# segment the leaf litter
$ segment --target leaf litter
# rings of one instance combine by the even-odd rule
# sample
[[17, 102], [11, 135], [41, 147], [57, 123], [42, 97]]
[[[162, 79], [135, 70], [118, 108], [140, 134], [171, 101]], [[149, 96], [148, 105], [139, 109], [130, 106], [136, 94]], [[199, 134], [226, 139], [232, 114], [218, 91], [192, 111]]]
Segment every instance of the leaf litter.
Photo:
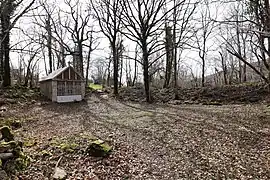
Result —
[[[86, 102], [68, 104], [40, 103], [28, 105], [12, 105], [9, 116], [23, 117], [30, 120], [23, 121], [22, 128], [16, 131], [17, 136], [29, 146], [24, 147], [25, 153], [31, 157], [31, 164], [27, 170], [16, 174], [21, 179], [52, 179], [55, 167], [60, 157], [62, 159], [58, 166], [67, 172], [67, 179], [89, 179], [93, 180], [118, 179], [229, 179], [270, 179], [270, 117], [267, 113], [269, 108], [264, 105], [229, 105], [217, 106], [149, 104], [118, 101], [114, 99], [102, 99], [92, 94]], [[101, 139], [113, 147], [112, 153], [107, 157], [92, 157], [84, 153], [88, 144], [94, 139]]]

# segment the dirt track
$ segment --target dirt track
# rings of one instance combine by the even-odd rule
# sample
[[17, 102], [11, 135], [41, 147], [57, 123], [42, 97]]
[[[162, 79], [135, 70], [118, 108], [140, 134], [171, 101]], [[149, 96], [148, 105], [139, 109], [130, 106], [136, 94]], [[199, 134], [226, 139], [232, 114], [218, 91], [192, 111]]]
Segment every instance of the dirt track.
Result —
[[[18, 134], [22, 134], [22, 139], [33, 138], [37, 139], [38, 146], [27, 150], [31, 154], [42, 149], [49, 149], [47, 140], [56, 137], [79, 137], [79, 134], [87, 133], [107, 141], [115, 148], [110, 157], [103, 159], [92, 158], [79, 153], [64, 155], [64, 160], [61, 165], [69, 172], [69, 179], [167, 179], [270, 179], [270, 116], [266, 113], [267, 107], [263, 105], [231, 105], [217, 106], [183, 105], [179, 106], [169, 105], [153, 105], [122, 102], [111, 99], [107, 100], [94, 95], [86, 102], [71, 104], [63, 104], [33, 105], [27, 108], [14, 110], [10, 113], [17, 113], [17, 117], [23, 114], [27, 117], [32, 117], [32, 121], [27, 122]], [[24, 179], [46, 179], [51, 177], [51, 172], [60, 153], [51, 149], [53, 157], [45, 159], [37, 158], [27, 172], [21, 175]]]

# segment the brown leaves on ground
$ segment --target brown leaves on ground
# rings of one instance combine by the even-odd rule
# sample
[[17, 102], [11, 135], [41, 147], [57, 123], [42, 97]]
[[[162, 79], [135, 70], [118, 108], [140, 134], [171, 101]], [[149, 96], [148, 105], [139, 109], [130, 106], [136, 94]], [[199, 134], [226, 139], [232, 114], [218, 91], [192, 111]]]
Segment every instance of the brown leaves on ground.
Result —
[[[68, 179], [162, 179], [166, 180], [173, 179], [270, 179], [270, 118], [267, 107], [263, 105], [234, 105], [212, 106], [188, 105], [155, 105], [121, 102], [110, 99], [102, 99], [93, 95], [86, 102], [67, 104], [58, 104], [50, 103], [46, 105], [14, 106], [13, 112], [16, 116], [31, 117], [31, 121], [24, 122], [22, 128], [16, 132], [25, 141], [31, 142], [25, 150], [32, 158], [32, 162], [28, 170], [20, 173], [21, 179], [47, 179], [52, 177], [55, 166], [60, 157], [63, 157], [58, 166], [66, 170], [68, 174]], [[104, 158], [91, 157], [84, 153], [87, 143], [95, 137], [102, 139], [113, 147], [112, 155]]]

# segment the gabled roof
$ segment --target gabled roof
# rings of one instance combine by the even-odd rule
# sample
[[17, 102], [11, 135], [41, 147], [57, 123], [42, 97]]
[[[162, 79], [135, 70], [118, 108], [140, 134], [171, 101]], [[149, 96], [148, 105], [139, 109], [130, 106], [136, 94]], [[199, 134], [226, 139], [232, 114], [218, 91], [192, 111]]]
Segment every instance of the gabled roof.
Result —
[[69, 66], [62, 68], [60, 68], [58, 69], [49, 74], [48, 75], [48, 76], [41, 77], [39, 81], [39, 82], [53, 79], [69, 68]]
[[83, 80], [84, 78], [77, 72], [76, 71], [72, 66], [66, 66], [68, 67], [60, 68], [58, 69], [49, 74], [48, 75], [48, 76], [41, 77], [39, 81], [40, 82], [54, 79], [55, 78], [59, 75], [65, 71], [70, 68], [71, 69], [78, 75], [76, 76], [78, 76]]

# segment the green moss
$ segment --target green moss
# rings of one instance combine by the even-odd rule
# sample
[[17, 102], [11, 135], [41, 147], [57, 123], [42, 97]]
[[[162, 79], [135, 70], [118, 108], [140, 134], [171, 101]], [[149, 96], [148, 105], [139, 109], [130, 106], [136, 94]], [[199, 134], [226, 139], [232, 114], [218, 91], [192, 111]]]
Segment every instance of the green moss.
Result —
[[74, 151], [78, 149], [79, 145], [75, 143], [74, 144], [75, 138], [76, 137], [72, 137], [70, 138], [61, 139], [55, 138], [51, 139], [50, 144], [51, 146], [59, 148], [62, 151], [69, 153], [73, 153]]
[[15, 149], [18, 145], [15, 141], [11, 141], [9, 142], [1, 142], [0, 145], [0, 153], [6, 152], [10, 150]]
[[17, 170], [18, 171], [22, 171], [26, 169], [30, 164], [31, 160], [30, 157], [29, 157], [22, 152], [21, 151], [19, 155], [16, 159], [10, 160], [5, 163], [5, 167], [4, 170], [9, 174], [15, 174]]
[[71, 153], [75, 151], [79, 145], [75, 143], [61, 143], [59, 146], [62, 151], [63, 149], [63, 151]]
[[13, 141], [14, 139], [14, 135], [11, 130], [8, 126], [3, 126], [0, 130], [0, 131], [2, 135], [2, 139], [3, 139], [8, 142], [9, 141]]
[[15, 159], [15, 162], [16, 170], [21, 171], [26, 169], [30, 164], [30, 157], [29, 157], [22, 152], [21, 152], [19, 157]]
[[90, 82], [89, 87], [95, 90], [102, 90], [103, 89], [102, 85], [91, 83]]
[[29, 139], [27, 141], [26, 139], [23, 143], [24, 146], [27, 147], [32, 147], [38, 144], [37, 143], [35, 140]]
[[11, 141], [7, 142], [2, 142], [0, 143], [0, 147], [6, 147], [15, 148], [18, 144], [14, 141]]
[[3, 126], [5, 126], [12, 127], [18, 129], [16, 128], [21, 128], [22, 126], [21, 120], [13, 117], [8, 117], [10, 118], [5, 118], [1, 120], [0, 124]]
[[53, 138], [50, 142], [50, 145], [55, 147], [59, 146], [60, 142], [58, 140], [54, 139]]
[[101, 146], [105, 153], [106, 152], [107, 153], [111, 151], [112, 150], [112, 146], [111, 148], [108, 144], [101, 140], [97, 140], [93, 142], [93, 143]]

